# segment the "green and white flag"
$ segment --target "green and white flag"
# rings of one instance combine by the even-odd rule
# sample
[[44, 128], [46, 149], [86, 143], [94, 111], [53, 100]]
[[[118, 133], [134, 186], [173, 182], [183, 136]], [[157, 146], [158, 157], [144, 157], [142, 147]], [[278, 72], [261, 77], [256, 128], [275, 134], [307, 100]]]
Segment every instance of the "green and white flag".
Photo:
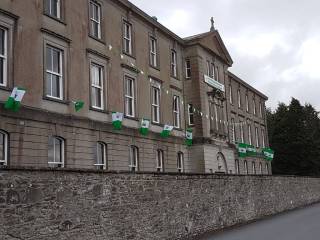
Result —
[[112, 124], [115, 130], [121, 130], [122, 126], [123, 117], [123, 113], [117, 112], [112, 112]]
[[144, 119], [141, 120], [140, 133], [145, 136], [148, 134], [150, 125], [150, 120]]
[[4, 107], [5, 107], [5, 109], [11, 110], [15, 112], [19, 111], [19, 110], [21, 106], [21, 102], [23, 98], [25, 93], [26, 93], [26, 90], [22, 88], [16, 87], [15, 87], [12, 92], [10, 96], [7, 100]]
[[84, 102], [82, 101], [73, 101], [73, 102], [75, 109], [76, 112], [80, 111], [83, 107], [84, 106]]
[[173, 126], [167, 125], [165, 125], [162, 132], [161, 133], [161, 137], [165, 138], [169, 137], [171, 132], [172, 132], [173, 128]]
[[187, 146], [192, 146], [193, 142], [193, 136], [192, 129], [187, 129], [186, 132], [186, 142], [185, 142]]
[[238, 153], [240, 158], [243, 158], [247, 156], [247, 145], [243, 143], [238, 143]]
[[256, 148], [252, 145], [246, 145], [247, 155], [248, 156], [256, 156], [257, 152]]
[[272, 161], [274, 157], [274, 152], [273, 150], [269, 148], [265, 148], [264, 150], [263, 148], [263, 153], [265, 157], [266, 160], [268, 161]]

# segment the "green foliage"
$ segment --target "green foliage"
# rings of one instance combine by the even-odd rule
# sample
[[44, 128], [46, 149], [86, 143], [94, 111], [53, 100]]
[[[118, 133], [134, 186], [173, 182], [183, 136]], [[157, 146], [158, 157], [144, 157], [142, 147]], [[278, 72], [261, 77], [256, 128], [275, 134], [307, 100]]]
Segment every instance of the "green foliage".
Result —
[[288, 106], [283, 103], [279, 104], [277, 109], [273, 113], [269, 108], [267, 111], [267, 117], [269, 132], [269, 140], [271, 148], [275, 151], [275, 157], [272, 165], [274, 174], [307, 175], [320, 175], [320, 120], [317, 112], [313, 106], [309, 104], [302, 106], [297, 99], [292, 98], [291, 102]]

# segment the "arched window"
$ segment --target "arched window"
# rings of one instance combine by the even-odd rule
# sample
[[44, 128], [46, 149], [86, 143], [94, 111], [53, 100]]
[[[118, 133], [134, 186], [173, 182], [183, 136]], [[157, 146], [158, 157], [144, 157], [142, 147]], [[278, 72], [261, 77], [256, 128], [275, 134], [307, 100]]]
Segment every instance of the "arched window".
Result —
[[240, 174], [240, 169], [239, 160], [235, 160], [235, 170], [236, 174]]
[[0, 165], [2, 165], [6, 166], [8, 163], [8, 149], [9, 151], [8, 140], [9, 138], [8, 133], [4, 132], [5, 131], [0, 130]]
[[265, 166], [266, 170], [266, 174], [270, 175], [269, 174], [269, 166], [267, 162]]
[[247, 175], [249, 174], [248, 167], [246, 159], [244, 162], [244, 166], [245, 172]]
[[163, 172], [164, 170], [164, 154], [163, 150], [159, 149], [157, 151], [156, 162], [157, 160], [156, 164], [157, 164], [156, 166], [157, 172]]
[[255, 162], [252, 162], [252, 174], [254, 174], [255, 176], [256, 172], [256, 167]]
[[134, 172], [138, 171], [139, 159], [139, 151], [138, 147], [134, 146], [130, 146], [129, 161], [129, 170], [133, 172]]
[[262, 163], [259, 163], [259, 169], [261, 176], [263, 173]]
[[96, 161], [94, 165], [95, 165], [97, 169], [103, 170], [107, 169], [107, 145], [105, 143], [101, 142], [97, 142], [96, 149]]
[[219, 152], [217, 155], [217, 161], [218, 171], [216, 172], [224, 173], [228, 173], [227, 166], [225, 158], [223, 154]]
[[177, 157], [177, 169], [179, 173], [185, 172], [184, 171], [184, 156], [182, 152], [178, 152]]
[[65, 152], [65, 142], [63, 138], [55, 136], [49, 138], [48, 151], [48, 162], [49, 166], [54, 167], [64, 167], [65, 163], [64, 164]]

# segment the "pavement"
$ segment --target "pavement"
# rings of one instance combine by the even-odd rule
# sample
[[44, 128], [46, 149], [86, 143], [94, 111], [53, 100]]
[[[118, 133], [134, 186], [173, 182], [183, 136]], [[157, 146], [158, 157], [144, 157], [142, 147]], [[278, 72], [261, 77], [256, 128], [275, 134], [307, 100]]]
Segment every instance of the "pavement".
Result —
[[320, 204], [316, 204], [303, 209], [294, 210], [289, 212], [278, 215], [256, 222], [247, 225], [234, 228], [213, 235], [200, 240], [320, 240]]

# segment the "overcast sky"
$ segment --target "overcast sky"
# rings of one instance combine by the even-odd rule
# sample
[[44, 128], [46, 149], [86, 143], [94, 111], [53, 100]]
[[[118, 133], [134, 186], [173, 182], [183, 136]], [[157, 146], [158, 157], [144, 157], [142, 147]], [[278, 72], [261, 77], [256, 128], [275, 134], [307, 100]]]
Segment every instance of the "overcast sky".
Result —
[[320, 109], [320, 0], [314, 0], [184, 0], [132, 0], [130, 1], [152, 16], [156, 16], [161, 23], [180, 36], [184, 37], [208, 31], [210, 27], [209, 17], [213, 16], [215, 20], [215, 26], [218, 30], [234, 62], [233, 67], [229, 70], [270, 97], [267, 106], [275, 108], [278, 102], [288, 103], [292, 97], [298, 98], [303, 103], [310, 103]]

